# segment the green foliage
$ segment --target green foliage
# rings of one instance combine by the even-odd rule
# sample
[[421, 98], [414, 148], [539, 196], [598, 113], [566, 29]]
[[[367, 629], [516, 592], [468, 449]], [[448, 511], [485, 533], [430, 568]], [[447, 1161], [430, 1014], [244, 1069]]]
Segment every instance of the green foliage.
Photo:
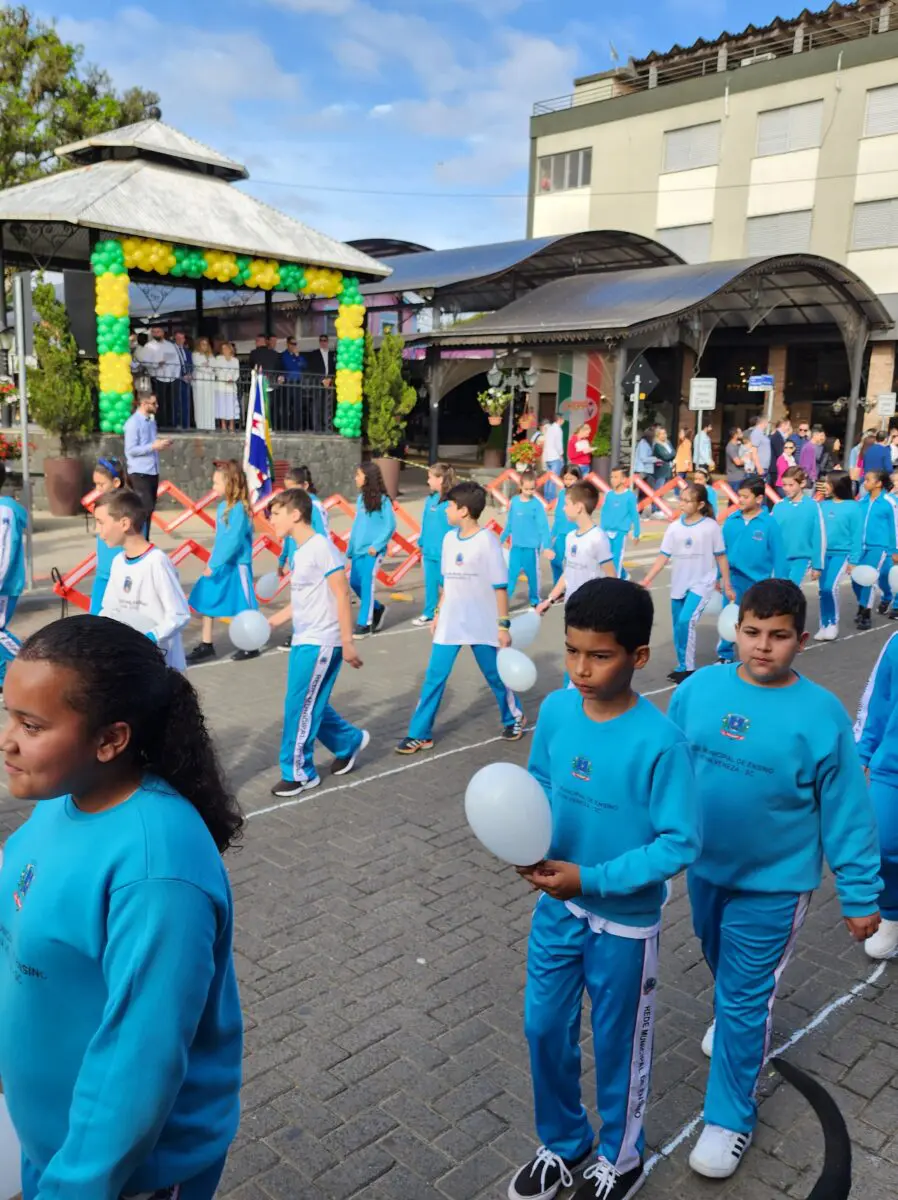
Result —
[[477, 396], [477, 402], [487, 415], [501, 417], [513, 398], [513, 391], [504, 391], [500, 388], [489, 388], [488, 390], [479, 392]]
[[611, 443], [612, 417], [611, 413], [604, 413], [599, 420], [592, 446], [592, 454], [596, 457], [609, 457], [611, 453]]
[[83, 47], [64, 42], [52, 26], [33, 16], [24, 6], [0, 7], [0, 188], [7, 188], [64, 168], [53, 152], [59, 146], [144, 119], [149, 107], [159, 102], [156, 94], [133, 87], [121, 95], [116, 93], [106, 72], [83, 62]]
[[96, 384], [97, 366], [80, 358], [64, 305], [57, 299], [53, 285], [44, 282], [41, 276], [33, 292], [33, 306], [38, 319], [34, 333], [34, 351], [39, 366], [28, 373], [29, 416], [46, 431], [59, 437], [62, 456], [67, 456], [79, 438], [93, 430], [93, 389]]
[[363, 390], [367, 411], [366, 436], [373, 454], [379, 457], [385, 455], [401, 442], [407, 423], [406, 418], [417, 402], [417, 391], [402, 377], [404, 338], [388, 330], [383, 335], [379, 349], [375, 350], [372, 337], [366, 333], [365, 363]]

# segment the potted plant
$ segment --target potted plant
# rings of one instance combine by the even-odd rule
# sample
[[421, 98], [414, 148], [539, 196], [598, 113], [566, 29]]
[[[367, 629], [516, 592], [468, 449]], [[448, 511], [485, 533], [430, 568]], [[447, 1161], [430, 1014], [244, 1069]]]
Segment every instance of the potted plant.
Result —
[[80, 439], [94, 429], [93, 392], [97, 376], [96, 366], [80, 357], [64, 305], [58, 301], [53, 286], [40, 279], [33, 291], [33, 307], [38, 319], [34, 335], [34, 350], [38, 365], [28, 375], [28, 397], [31, 417], [48, 433], [57, 435], [61, 456], [44, 458], [44, 477], [50, 511], [55, 515], [77, 515], [81, 510], [80, 499], [84, 490], [84, 469], [81, 459], [74, 454]]
[[605, 413], [599, 420], [591, 448], [592, 458], [592, 470], [607, 483], [610, 477], [611, 455], [611, 439], [612, 417], [611, 413]]
[[506, 409], [513, 398], [513, 393], [497, 387], [491, 387], [485, 391], [481, 391], [477, 396], [477, 401], [487, 415], [490, 426], [500, 426]]
[[371, 335], [366, 335], [365, 365], [363, 389], [367, 410], [366, 437], [374, 460], [380, 467], [389, 496], [395, 500], [398, 493], [400, 458], [391, 456], [401, 445], [407, 422], [406, 418], [417, 402], [417, 390], [403, 378], [403, 338], [388, 329], [383, 334], [380, 347], [375, 351]]
[[539, 446], [530, 441], [520, 441], [512, 444], [509, 453], [511, 464], [518, 472], [530, 469], [534, 466], [540, 454]]

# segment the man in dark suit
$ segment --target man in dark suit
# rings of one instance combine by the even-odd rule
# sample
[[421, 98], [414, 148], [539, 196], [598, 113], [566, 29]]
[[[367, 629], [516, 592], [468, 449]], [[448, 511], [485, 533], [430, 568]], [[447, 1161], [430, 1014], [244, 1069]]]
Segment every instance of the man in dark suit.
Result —
[[320, 335], [318, 349], [310, 352], [307, 357], [307, 370], [310, 374], [321, 376], [324, 386], [332, 386], [336, 368], [336, 355], [329, 347], [329, 339], [327, 335]]
[[176, 403], [175, 408], [176, 427], [184, 429], [190, 429], [192, 424], [192, 396], [193, 362], [192, 351], [189, 345], [185, 334], [181, 331], [177, 331], [174, 336], [174, 342], [180, 361], [180, 375], [175, 384]]

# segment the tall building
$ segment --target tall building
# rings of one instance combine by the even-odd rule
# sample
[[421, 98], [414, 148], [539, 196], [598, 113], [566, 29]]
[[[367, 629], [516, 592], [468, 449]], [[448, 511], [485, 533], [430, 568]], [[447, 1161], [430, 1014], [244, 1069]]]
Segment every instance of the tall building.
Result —
[[[534, 237], [592, 229], [620, 229], [652, 236], [691, 262], [808, 252], [840, 261], [867, 282], [898, 321], [898, 0], [860, 0], [739, 32], [651, 54], [610, 71], [575, 80], [572, 94], [537, 102], [532, 117], [528, 232]], [[816, 410], [845, 388], [844, 350], [834, 341], [830, 353], [819, 345], [810, 364], [793, 348], [772, 347], [769, 368], [777, 370], [788, 398]], [[895, 331], [868, 350], [866, 394], [871, 397], [896, 390]], [[736, 362], [719, 366], [739, 386]]]

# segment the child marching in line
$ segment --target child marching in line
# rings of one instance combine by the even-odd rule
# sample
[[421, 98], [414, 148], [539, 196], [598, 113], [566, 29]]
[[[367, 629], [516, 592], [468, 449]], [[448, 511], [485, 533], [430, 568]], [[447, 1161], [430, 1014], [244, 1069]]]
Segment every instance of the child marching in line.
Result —
[[551, 535], [551, 548], [553, 556], [550, 563], [554, 586], [563, 574], [567, 534], [576, 528], [575, 522], [568, 516], [565, 503], [566, 493], [570, 488], [581, 481], [580, 467], [569, 464], [561, 475], [565, 491], [556, 498]]
[[28, 820], [6, 841], [0, 878], [0, 918], [9, 959], [0, 975], [0, 1078], [21, 1145], [24, 1197], [178, 1197], [182, 1200], [213, 1200], [238, 1123], [242, 1059], [242, 1015], [233, 958], [233, 900], [221, 856], [239, 837], [244, 819], [220, 769], [196, 693], [184, 675], [167, 667], [159, 649], [126, 625], [97, 616], [83, 615], [49, 623], [28, 639], [8, 675], [3, 750], [12, 795], [35, 803]]
[[[738, 489], [738, 510], [726, 517], [722, 529], [736, 603], [740, 603], [745, 593], [754, 583], [772, 576], [783, 576], [785, 569], [785, 560], [779, 528], [765, 506], [765, 482], [757, 476], [744, 480]], [[721, 639], [718, 643], [717, 651], [720, 662], [733, 662], [734, 643]]]
[[564, 560], [564, 572], [552, 588], [547, 599], [538, 605], [536, 611], [542, 616], [563, 594], [569, 600], [582, 585], [603, 573], [615, 578], [615, 569], [609, 539], [602, 529], [594, 523], [593, 515], [599, 503], [599, 490], [590, 481], [582, 481], [569, 488], [564, 495], [565, 512], [575, 528], [567, 535]]
[[889, 497], [891, 482], [889, 472], [872, 470], [866, 472], [864, 479], [865, 493], [859, 500], [863, 515], [862, 542], [862, 556], [859, 565], [873, 566], [879, 574], [878, 584], [862, 587], [852, 580], [852, 586], [859, 604], [855, 624], [860, 631], [872, 628], [873, 590], [878, 585], [882, 593], [879, 612], [886, 613], [891, 601], [891, 591], [888, 584], [888, 574], [898, 549], [898, 510]]
[[408, 734], [396, 747], [397, 754], [410, 755], [433, 747], [432, 729], [450, 674], [462, 646], [470, 646], [478, 666], [495, 697], [500, 711], [503, 741], [518, 741], [523, 735], [525, 720], [514, 693], [500, 680], [496, 664], [498, 648], [510, 646], [508, 607], [508, 574], [499, 542], [493, 533], [478, 524], [486, 505], [486, 491], [474, 482], [459, 483], [449, 492], [447, 514], [451, 529], [444, 539], [441, 565], [443, 584], [434, 629], [432, 650], [419, 701], [411, 720]]
[[671, 566], [671, 600], [673, 639], [677, 657], [677, 668], [667, 677], [679, 685], [695, 671], [696, 629], [703, 612], [716, 589], [719, 574], [724, 594], [731, 603], [735, 599], [721, 528], [713, 518], [706, 488], [693, 483], [681, 491], [681, 515], [665, 531], [658, 556], [642, 582], [647, 589], [669, 561]]
[[503, 547], [511, 540], [511, 548], [508, 563], [508, 598], [511, 605], [521, 572], [525, 574], [527, 580], [529, 604], [535, 608], [539, 603], [539, 556], [542, 551], [550, 555], [551, 536], [546, 511], [542, 501], [536, 494], [536, 477], [530, 470], [520, 474], [520, 493], [512, 498], [505, 527], [500, 540]]
[[359, 490], [347, 553], [350, 563], [350, 586], [359, 598], [359, 614], [354, 636], [358, 639], [366, 637], [380, 629], [387, 608], [375, 598], [376, 574], [396, 528], [394, 509], [386, 489], [380, 469], [374, 462], [364, 462], [355, 471], [355, 482]]
[[[102, 610], [104, 593], [109, 581], [112, 560], [122, 553], [122, 546], [110, 547], [97, 533], [96, 540], [96, 565], [91, 593], [90, 613], [97, 616]], [[113, 490], [130, 487], [124, 464], [119, 459], [100, 457], [94, 470], [92, 480], [95, 488], [104, 494]]]
[[108, 547], [122, 551], [112, 561], [101, 614], [135, 628], [160, 646], [169, 667], [181, 671], [186, 667], [181, 631], [189, 624], [190, 611], [176, 570], [168, 556], [148, 541], [143, 531], [147, 524], [147, 515], [140, 497], [134, 491], [118, 489], [109, 491], [98, 499], [94, 510], [98, 534]]
[[704, 1111], [705, 1126], [689, 1160], [695, 1173], [718, 1180], [733, 1175], [751, 1141], [757, 1117], [755, 1090], [769, 1049], [777, 984], [791, 956], [814, 890], [820, 885], [824, 854], [833, 874], [846, 925], [856, 941], [870, 937], [878, 929], [879, 861], [875, 819], [847, 715], [837, 697], [794, 671], [793, 662], [805, 643], [806, 598], [798, 587], [785, 579], [768, 579], [753, 585], [742, 597], [737, 638], [740, 663], [700, 670], [676, 691], [667, 712], [693, 746], [696, 793], [703, 812], [703, 850], [687, 876], [694, 927], [715, 980], [715, 1021], [701, 1047], [712, 1058]]
[[854, 500], [853, 485], [849, 472], [833, 472], [824, 481], [824, 499], [819, 503], [825, 527], [825, 544], [824, 567], [819, 580], [820, 629], [814, 636], [817, 641], [835, 641], [839, 631], [839, 591], [844, 574], [852, 569], [863, 557], [862, 537], [864, 512], [862, 506]]
[[[574, 686], [551, 694], [542, 702], [528, 767], [551, 801], [553, 833], [548, 860], [517, 870], [540, 894], [533, 912], [528, 945], [524, 1027], [529, 1047], [537, 1132], [542, 1144], [509, 1184], [509, 1200], [548, 1200], [583, 1177], [574, 1200], [629, 1200], [645, 1182], [643, 1119], [650, 1091], [661, 913], [665, 882], [695, 860], [701, 846], [700, 817], [688, 744], [679, 730], [632, 686], [633, 676], [649, 662], [653, 609], [651, 594], [632, 582], [603, 578], [585, 583], [565, 605], [566, 667]], [[591, 998], [598, 1110], [602, 1123], [596, 1155], [594, 1131], [581, 1100], [579, 1026], [584, 989]]]
[[[28, 515], [24, 507], [13, 498], [0, 496], [0, 693], [2, 691], [8, 665], [18, 653], [21, 643], [7, 628], [25, 586], [24, 538], [28, 523]], [[0, 461], [0, 490], [4, 485], [6, 477], [6, 464]]]
[[710, 476], [708, 471], [701, 468], [698, 468], [691, 473], [690, 481], [695, 484], [700, 484], [706, 488], [708, 501], [711, 509], [711, 514], [716, 521], [718, 518], [718, 499], [716, 489], [713, 487]]
[[821, 506], [804, 490], [808, 485], [808, 478], [803, 468], [789, 467], [782, 476], [783, 499], [773, 507], [772, 515], [779, 528], [786, 562], [784, 576], [800, 587], [810, 567], [812, 581], [818, 579], [823, 569], [826, 546], [826, 536]]
[[313, 761], [316, 738], [335, 755], [329, 771], [333, 776], [351, 773], [359, 753], [369, 744], [369, 733], [348, 723], [331, 706], [329, 700], [343, 661], [357, 669], [363, 665], [354, 644], [350, 595], [343, 562], [329, 538], [314, 530], [312, 496], [300, 487], [277, 494], [271, 501], [271, 521], [278, 538], [292, 537], [296, 546], [291, 580], [291, 604], [268, 619], [273, 629], [292, 621], [293, 626], [280, 760], [281, 780], [271, 791], [277, 797], [291, 797], [319, 786], [322, 781]]
[[[318, 498], [310, 469], [304, 465], [290, 468], [285, 475], [285, 489], [300, 488], [309, 494], [312, 505], [312, 528], [317, 533], [329, 538], [329, 523], [326, 509]], [[289, 535], [282, 541], [282, 550], [278, 560], [278, 570], [282, 577], [291, 573], [296, 546]]]
[[609, 538], [616, 575], [623, 580], [629, 577], [623, 565], [623, 560], [626, 547], [627, 535], [632, 534], [634, 542], [638, 543], [640, 536], [640, 522], [636, 497], [629, 485], [626, 471], [620, 467], [613, 467], [610, 476], [611, 491], [606, 493], [602, 501], [599, 524]]
[[[233, 617], [244, 611], [258, 608], [252, 577], [253, 523], [246, 476], [239, 463], [233, 459], [218, 464], [213, 476], [213, 491], [222, 498], [216, 510], [216, 531], [212, 554], [205, 572], [194, 584], [189, 597], [190, 607], [202, 616], [202, 639], [187, 657], [188, 664], [198, 663], [216, 657], [213, 641], [213, 622], [215, 618]], [[238, 650], [230, 656], [235, 662], [259, 657], [260, 651]]]
[[447, 464], [435, 463], [428, 469], [427, 482], [430, 493], [424, 505], [419, 543], [422, 553], [425, 592], [423, 613], [412, 621], [413, 625], [421, 627], [431, 625], [434, 619], [440, 595], [442, 542], [450, 528], [447, 515], [449, 491], [456, 485], [456, 475], [454, 469]]

